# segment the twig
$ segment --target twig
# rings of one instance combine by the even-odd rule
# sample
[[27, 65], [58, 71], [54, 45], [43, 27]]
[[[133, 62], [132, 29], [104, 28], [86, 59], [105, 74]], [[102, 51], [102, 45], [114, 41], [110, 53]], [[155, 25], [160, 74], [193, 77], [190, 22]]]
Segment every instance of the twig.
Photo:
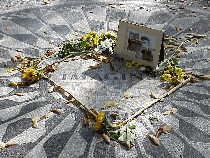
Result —
[[173, 53], [171, 57], [169, 57], [167, 61], [165, 62], [167, 62], [174, 57], [174, 56], [179, 49], [185, 44], [191, 40], [188, 39], [186, 40], [179, 45], [175, 52], [176, 53]]
[[159, 97], [161, 98], [156, 99], [149, 103], [149, 104], [150, 105], [145, 108], [140, 110], [129, 118], [121, 122], [119, 125], [115, 126], [115, 128], [118, 128], [123, 125], [129, 122], [141, 114], [147, 109], [154, 105], [156, 103], [165, 97], [169, 95], [175, 91], [179, 88], [182, 87], [182, 86], [190, 81], [190, 78], [187, 79], [181, 83], [177, 86], [172, 89], [161, 96]]
[[[55, 63], [59, 63], [74, 55], [76, 55], [76, 54], [82, 54], [82, 53], [85, 53], [86, 51], [82, 51], [82, 52], [70, 52], [71, 54], [68, 55], [65, 57], [55, 62]], [[51, 56], [44, 59], [48, 59], [51, 58]], [[38, 69], [38, 70], [43, 70], [44, 68]], [[37, 66], [42, 63], [41, 62]], [[50, 65], [53, 65], [54, 63]], [[53, 55], [52, 56], [53, 56]]]
[[[70, 95], [78, 102], [89, 112], [96, 118], [98, 116], [90, 110], [87, 106], [80, 101], [74, 97], [67, 91], [64, 91]], [[43, 74], [41, 74], [43, 78], [47, 79], [48, 80], [56, 87], [57, 87], [57, 84], [48, 77]], [[62, 87], [62, 89], [63, 89], [63, 88]]]

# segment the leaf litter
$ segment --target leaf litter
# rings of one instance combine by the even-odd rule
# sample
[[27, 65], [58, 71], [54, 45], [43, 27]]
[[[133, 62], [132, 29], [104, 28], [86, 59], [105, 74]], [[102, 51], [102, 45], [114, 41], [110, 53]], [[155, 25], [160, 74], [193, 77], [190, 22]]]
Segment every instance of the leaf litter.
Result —
[[117, 116], [119, 116], [117, 113], [113, 112], [111, 112], [110, 116], [114, 119], [116, 119]]
[[34, 117], [36, 118], [32, 118], [33, 127], [36, 128], [38, 128], [38, 123], [37, 123], [40, 119], [40, 117]]
[[151, 97], [155, 99], [157, 99], [161, 96], [158, 94], [154, 94], [156, 93], [151, 92]]
[[152, 135], [148, 135], [148, 136], [155, 145], [160, 146], [160, 142], [158, 138], [161, 134], [162, 132], [166, 134], [170, 132], [172, 129], [170, 126], [162, 126], [161, 129], [160, 127], [156, 133], [156, 136]]
[[169, 111], [166, 111], [162, 114], [165, 115], [169, 115], [171, 113], [176, 113], [177, 112], [177, 108], [173, 108]]
[[60, 109], [53, 109], [52, 111], [60, 115], [61, 113], [62, 115], [62, 110]]
[[54, 114], [53, 112], [48, 112], [50, 113], [45, 114], [45, 119], [52, 117]]
[[124, 91], [124, 97], [128, 99], [129, 98], [133, 97], [130, 91], [126, 91], [125, 93]]
[[89, 66], [89, 68], [94, 69], [101, 68], [102, 66], [102, 64], [98, 64], [94, 66]]
[[107, 101], [105, 102], [105, 106], [110, 107], [117, 106], [119, 102], [119, 100], [114, 100], [116, 101]]

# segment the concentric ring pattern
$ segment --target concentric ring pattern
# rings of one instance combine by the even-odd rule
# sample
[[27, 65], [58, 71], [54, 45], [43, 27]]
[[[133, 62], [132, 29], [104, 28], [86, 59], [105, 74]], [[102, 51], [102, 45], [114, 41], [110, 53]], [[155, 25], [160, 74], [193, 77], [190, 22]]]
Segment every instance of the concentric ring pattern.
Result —
[[[48, 93], [49, 84], [45, 79], [28, 87], [16, 89], [8, 85], [10, 81], [18, 81], [21, 77], [21, 73], [7, 73], [8, 68], [17, 65], [11, 61], [11, 57], [16, 55], [36, 57], [42, 56], [47, 50], [55, 47], [65, 40], [78, 37], [91, 31], [102, 32], [118, 29], [119, 20], [124, 19], [129, 22], [145, 23], [147, 27], [159, 30], [165, 30], [164, 34], [176, 37], [183, 37], [187, 33], [192, 32], [206, 35], [210, 33], [210, 10], [186, 5], [182, 10], [179, 4], [156, 3], [122, 2], [112, 6], [105, 2], [76, 2], [72, 1], [38, 6], [0, 13], [0, 119], [0, 140], [5, 143], [15, 141], [20, 144], [0, 150], [0, 157], [27, 157], [47, 158], [66, 157], [166, 157], [188, 157], [195, 158], [210, 157], [210, 97], [210, 80], [201, 80], [196, 83], [189, 83], [166, 98], [164, 102], [158, 103], [149, 109], [147, 113], [140, 116], [130, 123], [137, 125], [135, 145], [130, 151], [113, 141], [108, 145], [100, 135], [95, 132], [93, 127], [89, 129], [84, 124], [81, 117], [85, 115], [83, 110], [72, 104], [68, 103], [58, 92]], [[52, 79], [69, 90], [91, 107], [108, 113], [112, 111], [119, 112], [118, 120], [126, 118], [131, 114], [145, 106], [147, 101], [153, 100], [149, 96], [152, 90], [162, 93], [164, 91], [157, 91], [161, 83], [158, 78], [152, 79], [144, 75], [139, 78], [135, 77], [135, 71], [130, 69], [113, 74], [109, 65], [104, 64], [102, 69], [88, 70], [88, 66], [97, 62], [92, 60], [86, 61], [81, 59], [76, 61], [62, 63], [59, 70], [52, 74]], [[210, 63], [205, 59], [210, 58], [210, 52], [207, 48], [210, 44], [209, 37], [199, 39], [199, 43], [186, 43], [187, 52], [183, 53], [179, 61], [180, 66], [186, 71], [201, 74], [210, 74]], [[170, 125], [173, 130], [168, 134], [164, 134], [159, 137], [161, 145], [156, 147], [146, 135], [153, 134], [163, 125]], [[60, 115], [55, 114], [52, 118], [45, 119], [44, 115], [56, 108], [61, 108], [64, 112]], [[106, 100], [120, 100], [118, 107], [103, 107]], [[31, 118], [41, 116], [38, 130], [32, 127]], [[123, 94], [126, 90], [132, 91], [134, 98], [124, 99]], [[162, 113], [173, 108], [178, 108], [177, 113], [164, 116]], [[155, 122], [149, 120], [149, 116], [158, 116], [159, 120]], [[24, 96], [13, 95], [17, 92], [25, 93]], [[182, 27], [178, 32], [174, 27]], [[17, 52], [16, 49], [22, 49], [24, 52]]]

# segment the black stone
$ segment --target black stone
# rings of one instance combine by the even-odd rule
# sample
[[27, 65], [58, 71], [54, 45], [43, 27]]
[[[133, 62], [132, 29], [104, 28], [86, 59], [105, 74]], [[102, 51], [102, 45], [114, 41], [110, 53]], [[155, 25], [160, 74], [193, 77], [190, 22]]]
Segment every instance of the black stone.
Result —
[[40, 23], [37, 19], [31, 18], [24, 18], [16, 16], [17, 17], [14, 17], [10, 20], [17, 24], [28, 30], [32, 32], [37, 32], [35, 31], [39, 29], [44, 25]]
[[[72, 135], [74, 131], [75, 130], [73, 130], [65, 132], [52, 135], [43, 145], [43, 147], [46, 153], [47, 157], [48, 158], [57, 158], [60, 154], [64, 148], [69, 139]], [[73, 129], [77, 128], [75, 127], [75, 125]]]
[[37, 37], [34, 36], [30, 34], [14, 34], [10, 36], [12, 36], [12, 37], [23, 42], [25, 42], [31, 45], [34, 45], [35, 46], [37, 41], [38, 41]]
[[166, 23], [171, 17], [172, 16], [170, 16], [166, 13], [161, 13], [159, 14], [155, 14], [150, 17], [147, 21], [147, 23], [146, 21], [147, 25], [162, 24]]
[[32, 127], [32, 123], [31, 118], [23, 118], [10, 124], [8, 126], [2, 140], [4, 142], [6, 142], [18, 135], [20, 134], [29, 128]]
[[[184, 120], [180, 118], [179, 119], [179, 129], [181, 133], [187, 137], [190, 141], [201, 142], [206, 143], [210, 142], [210, 138], [209, 135], [199, 129], [193, 125], [189, 123], [188, 123]], [[196, 116], [192, 116], [190, 117], [194, 117]], [[187, 117], [186, 115], [185, 117]]]
[[58, 25], [52, 24], [54, 25], [50, 25], [50, 26], [54, 31], [63, 36], [65, 36], [70, 33], [70, 29], [65, 25]]

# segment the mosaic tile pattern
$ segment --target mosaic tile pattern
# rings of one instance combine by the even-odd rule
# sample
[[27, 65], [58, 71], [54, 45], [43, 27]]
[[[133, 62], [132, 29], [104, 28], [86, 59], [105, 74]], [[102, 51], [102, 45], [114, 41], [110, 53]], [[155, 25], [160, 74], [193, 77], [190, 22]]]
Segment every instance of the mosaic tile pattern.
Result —
[[[102, 137], [91, 128], [86, 127], [83, 123], [82, 118], [85, 114], [83, 110], [73, 104], [69, 104], [58, 92], [48, 93], [48, 89], [51, 85], [45, 80], [41, 80], [37, 83], [28, 87], [16, 89], [8, 86], [10, 81], [20, 81], [21, 73], [7, 74], [7, 68], [15, 65], [10, 58], [15, 55], [37, 57], [43, 55], [47, 49], [53, 48], [63, 41], [72, 38], [76, 38], [91, 31], [95, 31], [99, 33], [118, 28], [118, 20], [124, 19], [130, 22], [145, 23], [147, 27], [151, 27], [160, 30], [166, 30], [165, 34], [176, 37], [181, 37], [192, 28], [194, 33], [209, 34], [210, 18], [209, 10], [190, 6], [175, 12], [165, 5], [178, 9], [181, 4], [136, 2], [123, 2], [112, 9], [107, 2], [64, 2], [43, 6], [36, 6], [32, 8], [18, 9], [14, 11], [0, 13], [0, 39], [4, 39], [0, 44], [0, 140], [6, 143], [15, 141], [20, 144], [0, 150], [0, 157], [24, 157], [28, 158], [37, 157], [41, 158], [48, 157], [82, 157], [176, 157], [209, 157], [210, 139], [210, 101], [209, 97], [210, 91], [210, 80], [202, 81], [195, 83], [189, 83], [166, 98], [164, 102], [157, 103], [144, 114], [135, 119], [131, 123], [137, 125], [135, 146], [128, 151], [122, 146], [113, 141], [109, 144], [103, 141]], [[92, 108], [109, 113], [113, 111], [120, 113], [117, 119], [121, 120], [140, 109], [146, 107], [148, 101], [152, 100], [149, 95], [152, 91], [162, 94], [166, 90], [160, 88], [161, 83], [159, 78], [154, 79], [141, 73], [140, 78], [135, 75], [139, 70], [125, 68], [125, 62], [116, 61], [119, 71], [114, 73], [109, 64], [103, 64], [101, 69], [92, 70], [87, 67], [98, 63], [93, 60], [79, 60], [61, 63], [58, 70], [50, 77], [57, 83], [63, 86], [76, 97]], [[191, 43], [185, 44], [188, 52], [184, 52], [179, 61], [180, 65], [185, 71], [203, 74], [210, 74], [210, 68], [206, 58], [210, 58], [210, 51], [206, 49], [210, 44], [210, 37], [199, 39], [199, 44]], [[173, 129], [171, 133], [160, 135], [161, 146], [155, 146], [146, 135], [155, 134], [156, 130], [163, 125], [170, 125]], [[61, 109], [65, 112], [60, 115], [55, 114], [52, 118], [45, 119], [44, 115], [56, 107]], [[118, 107], [107, 108], [103, 105], [108, 100], [120, 100]], [[38, 130], [32, 127], [31, 118], [41, 116]], [[173, 108], [178, 108], [177, 113], [164, 116], [162, 113]], [[134, 97], [126, 100], [122, 94], [127, 90], [131, 91]], [[159, 116], [159, 122], [149, 121], [149, 116]], [[25, 96], [15, 96], [15, 92], [23, 92]], [[184, 30], [176, 31], [174, 26], [182, 27]], [[23, 49], [22, 53], [14, 51], [19, 48]], [[193, 10], [196, 17], [190, 16]], [[55, 42], [50, 44], [51, 39]], [[78, 33], [76, 37], [73, 32]], [[6, 31], [7, 27], [12, 28]], [[47, 35], [44, 31], [49, 31]]]

